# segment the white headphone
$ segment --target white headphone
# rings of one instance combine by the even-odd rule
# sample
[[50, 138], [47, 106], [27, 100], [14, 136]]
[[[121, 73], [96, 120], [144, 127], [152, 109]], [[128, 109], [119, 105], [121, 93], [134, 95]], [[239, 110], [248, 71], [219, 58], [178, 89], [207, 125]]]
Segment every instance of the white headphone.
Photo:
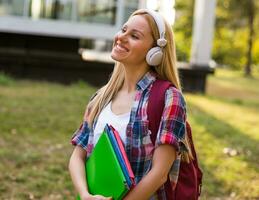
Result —
[[152, 16], [157, 25], [160, 37], [157, 41], [157, 46], [150, 49], [147, 54], [146, 56], [146, 60], [149, 65], [152, 66], [156, 66], [160, 64], [162, 60], [163, 54], [162, 48], [167, 45], [167, 41], [165, 38], [165, 25], [164, 21], [162, 17], [159, 13], [152, 10], [144, 9], [142, 10], [148, 13], [148, 14]]

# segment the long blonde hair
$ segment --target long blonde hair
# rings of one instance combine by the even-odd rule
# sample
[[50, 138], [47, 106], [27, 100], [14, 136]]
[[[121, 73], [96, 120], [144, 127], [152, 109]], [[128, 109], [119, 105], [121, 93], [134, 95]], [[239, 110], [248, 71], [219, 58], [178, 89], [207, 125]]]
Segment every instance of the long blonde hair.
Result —
[[[92, 125], [94, 120], [98, 116], [101, 111], [112, 99], [115, 96], [122, 86], [125, 77], [123, 64], [119, 62], [116, 62], [112, 73], [110, 79], [107, 84], [100, 88], [96, 96], [89, 102], [88, 107], [89, 111], [86, 118], [90, 126]], [[175, 45], [173, 33], [171, 28], [169, 24], [164, 20], [165, 24], [166, 32], [165, 38], [167, 39], [167, 44], [163, 50], [163, 57], [162, 61], [160, 65], [152, 68], [157, 74], [160, 79], [168, 80], [174, 84], [177, 89], [181, 90], [180, 83], [176, 66], [176, 58]], [[151, 28], [151, 31], [154, 42], [154, 46], [156, 46], [156, 42], [159, 38], [159, 34], [157, 26], [152, 16], [142, 10], [136, 10], [130, 17], [137, 15], [143, 15]]]
[[[112, 99], [118, 92], [122, 86], [125, 77], [125, 73], [124, 68], [122, 63], [116, 62], [110, 79], [107, 84], [100, 88], [96, 95], [89, 103], [87, 107], [88, 112], [85, 117], [91, 127], [102, 110]], [[150, 68], [157, 73], [158, 78], [170, 81], [177, 89], [181, 90], [181, 87], [178, 74], [176, 63], [177, 62], [175, 44], [173, 32], [171, 27], [168, 22], [164, 20], [166, 32], [165, 37], [167, 40], [167, 44], [163, 50], [163, 56], [162, 61], [160, 65], [155, 67]], [[154, 41], [154, 46], [156, 46], [156, 42], [159, 38], [159, 32], [156, 24], [152, 16], [145, 11], [140, 9], [134, 12], [130, 17], [137, 15], [141, 15], [145, 17], [151, 29], [151, 33]], [[186, 142], [187, 146], [189, 146], [187, 137]]]

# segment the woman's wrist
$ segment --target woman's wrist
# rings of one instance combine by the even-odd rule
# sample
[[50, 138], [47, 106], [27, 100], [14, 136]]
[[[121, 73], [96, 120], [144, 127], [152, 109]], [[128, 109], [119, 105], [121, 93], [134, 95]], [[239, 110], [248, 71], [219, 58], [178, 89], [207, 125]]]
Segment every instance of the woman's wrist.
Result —
[[84, 191], [79, 193], [81, 198], [82, 199], [86, 199], [90, 197], [91, 195], [88, 191]]

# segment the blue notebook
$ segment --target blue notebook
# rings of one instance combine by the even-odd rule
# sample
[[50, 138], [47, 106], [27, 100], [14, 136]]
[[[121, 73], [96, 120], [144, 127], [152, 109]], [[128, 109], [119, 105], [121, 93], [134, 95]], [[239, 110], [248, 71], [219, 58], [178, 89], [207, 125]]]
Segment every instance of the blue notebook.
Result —
[[109, 126], [110, 125], [106, 124], [105, 129], [105, 130], [108, 134], [108, 136], [110, 140], [116, 155], [118, 160], [121, 167], [126, 180], [128, 187], [131, 188], [133, 184], [130, 178], [129, 171], [128, 173], [127, 167], [122, 154], [121, 152], [118, 144], [114, 134], [112, 130]]

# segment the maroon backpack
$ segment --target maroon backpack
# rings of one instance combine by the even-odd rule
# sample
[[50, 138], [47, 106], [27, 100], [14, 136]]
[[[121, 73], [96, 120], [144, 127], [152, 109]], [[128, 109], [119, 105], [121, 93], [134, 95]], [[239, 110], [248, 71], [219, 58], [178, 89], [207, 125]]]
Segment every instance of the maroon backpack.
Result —
[[[201, 192], [202, 178], [202, 172], [199, 167], [195, 150], [192, 138], [191, 128], [188, 122], [186, 120], [186, 127], [188, 138], [190, 142], [190, 147], [192, 152], [193, 158], [189, 163], [181, 161], [179, 175], [177, 184], [175, 189], [173, 191], [169, 178], [169, 176], [165, 184], [167, 200], [197, 200], [199, 197]], [[159, 125], [164, 107], [164, 102], [165, 92], [170, 86], [174, 86], [168, 81], [160, 80], [156, 80], [153, 84], [150, 93], [148, 106], [147, 111], [149, 123], [149, 128], [151, 131], [151, 139], [153, 144], [155, 143], [156, 137], [158, 131]]]

